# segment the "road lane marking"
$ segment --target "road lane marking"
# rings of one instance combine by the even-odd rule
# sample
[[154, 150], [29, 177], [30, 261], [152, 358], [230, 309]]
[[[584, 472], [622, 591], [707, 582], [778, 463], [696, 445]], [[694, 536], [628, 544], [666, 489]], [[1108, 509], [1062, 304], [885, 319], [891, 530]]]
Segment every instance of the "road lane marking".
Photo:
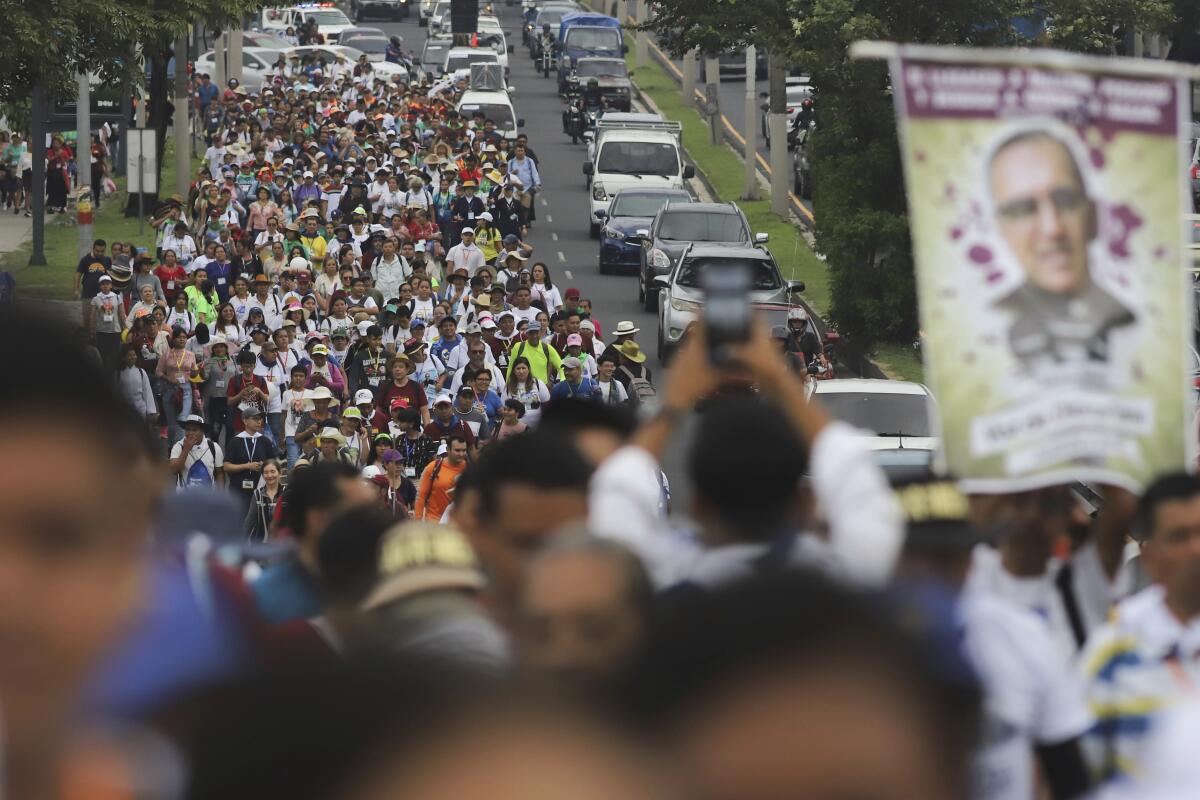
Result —
[[559, 237], [557, 233], [552, 231], [551, 236], [552, 240], [557, 241]]
[[559, 261], [565, 263], [566, 259], [565, 255], [562, 251], [558, 251], [557, 254]]
[[548, 215], [546, 217], [546, 221], [547, 223], [551, 223], [554, 221], [553, 220], [552, 216]]
[[569, 270], [564, 270], [564, 274], [567, 280], [573, 280], [573, 275], [571, 271]]
[[548, 202], [543, 198], [542, 200], [541, 198], [541, 203], [543, 206], [544, 207], [548, 207]]

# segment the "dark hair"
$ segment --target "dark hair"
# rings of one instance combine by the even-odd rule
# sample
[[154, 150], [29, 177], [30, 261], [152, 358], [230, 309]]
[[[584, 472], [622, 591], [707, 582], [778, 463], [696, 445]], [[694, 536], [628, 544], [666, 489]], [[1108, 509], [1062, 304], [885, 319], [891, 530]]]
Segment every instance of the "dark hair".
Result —
[[341, 513], [329, 522], [317, 546], [317, 559], [328, 600], [346, 607], [357, 607], [364, 600], [376, 581], [378, 570], [378, 547], [383, 535], [395, 523], [391, 516], [374, 507], [364, 506]]
[[[144, 419], [125, 398], [112, 374], [104, 369], [98, 358], [93, 359], [84, 334], [34, 316], [19, 308], [0, 313], [0, 361], [15, 379], [0, 381], [0, 417], [11, 420], [22, 419], [27, 411], [50, 414], [103, 445], [103, 450], [128, 463], [131, 452], [149, 458], [158, 458], [162, 444], [151, 435]], [[39, 330], [37, 347], [29, 347], [27, 332]]]
[[593, 402], [589, 400], [567, 397], [547, 405], [543, 410], [538, 426], [563, 438], [569, 438], [572, 434], [585, 429], [600, 429], [614, 434], [624, 440], [632, 434], [636, 426], [636, 418], [628, 407]]
[[450, 446], [456, 442], [461, 442], [465, 445], [470, 445], [465, 435], [461, 431], [456, 431], [449, 434], [444, 438], [447, 446], [447, 450], [449, 450]]
[[[946, 629], [954, 627], [933, 612], [915, 613], [912, 603], [895, 603], [899, 598], [885, 598], [853, 590], [817, 572], [775, 574], [713, 590], [678, 595], [650, 631], [642, 660], [630, 679], [627, 696], [636, 715], [655, 724], [669, 724], [714, 693], [741, 684], [766, 670], [786, 670], [802, 681], [805, 668], [826, 670], [839, 664], [856, 665], [887, 682], [922, 710], [922, 734], [935, 743], [934, 751], [942, 754], [954, 782], [967, 783], [969, 757], [975, 745], [980, 717], [980, 693], [966, 661]], [[911, 624], [901, 624], [908, 617], [922, 617]]]
[[1145, 541], [1153, 534], [1156, 526], [1156, 516], [1159, 506], [1166, 502], [1190, 500], [1200, 494], [1200, 476], [1179, 472], [1160, 476], [1151, 483], [1142, 494], [1134, 521], [1132, 533], [1134, 538], [1140, 541]]
[[291, 368], [290, 373], [291, 376], [294, 376], [298, 374], [303, 375], [307, 378], [307, 370], [304, 366], [300, 365], [296, 365]]
[[93, 247], [100, 246], [107, 246], [107, 241], [101, 238], [96, 238], [93, 243]]
[[807, 449], [776, 404], [750, 397], [723, 397], [713, 402], [702, 416], [688, 456], [688, 472], [697, 493], [716, 513], [729, 534], [743, 541], [770, 541], [787, 530], [799, 483], [807, 467]]
[[523, 404], [518, 400], [510, 398], [504, 401], [503, 406], [516, 412], [518, 419], [522, 418], [525, 414], [525, 409]]
[[336, 505], [341, 497], [341, 490], [337, 479], [358, 479], [359, 474], [356, 469], [340, 461], [319, 462], [290, 476], [286, 497], [285, 512], [288, 526], [297, 540], [302, 540], [306, 534], [306, 518], [308, 510], [326, 508]]
[[572, 443], [539, 428], [510, 437], [488, 447], [481, 459], [487, 466], [481, 485], [480, 514], [487, 516], [496, 512], [500, 490], [507, 485], [522, 485], [541, 490], [576, 490], [586, 494], [592, 468]]
[[614, 364], [618, 364], [618, 358], [611, 354], [612, 353], [604, 352], [597, 360], [597, 366], [606, 362], [610, 362]]

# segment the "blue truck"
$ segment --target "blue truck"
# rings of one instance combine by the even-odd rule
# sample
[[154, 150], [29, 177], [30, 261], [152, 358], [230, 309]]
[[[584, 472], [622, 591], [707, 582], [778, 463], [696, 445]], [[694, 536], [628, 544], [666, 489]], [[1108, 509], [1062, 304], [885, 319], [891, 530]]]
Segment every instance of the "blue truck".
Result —
[[624, 40], [620, 21], [614, 17], [588, 12], [580, 12], [566, 15], [561, 20], [557, 39], [558, 57], [558, 83], [560, 93], [565, 93], [567, 80], [577, 59], [589, 56], [598, 56], [622, 58], [628, 50]]

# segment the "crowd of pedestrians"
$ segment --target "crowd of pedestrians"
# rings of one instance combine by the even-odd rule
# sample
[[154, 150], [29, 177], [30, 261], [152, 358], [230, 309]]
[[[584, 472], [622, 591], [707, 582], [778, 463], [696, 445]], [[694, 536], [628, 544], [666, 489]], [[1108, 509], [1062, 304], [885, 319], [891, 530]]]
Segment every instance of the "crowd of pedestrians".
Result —
[[[0, 778], [12, 797], [289, 798], [481, 797], [983, 799], [1200, 797], [1194, 750], [1200, 703], [1200, 478], [1164, 475], [1139, 495], [1107, 487], [1093, 516], [1072, 486], [968, 498], [952, 480], [929, 475], [891, 486], [866, 437], [809, 399], [804, 358], [757, 327], [729, 367], [710, 364], [703, 321], [688, 334], [668, 371], [652, 375], [632, 321], [609, 319], [537, 258], [537, 144], [453, 111], [462, 81], [396, 83], [313, 61], [284, 71], [260, 93], [203, 90], [204, 118], [220, 117], [190, 194], [155, 210], [153, 243], [97, 242], [76, 269], [86, 340], [18, 312], [0, 316], [0, 349], [10, 380], [0, 383], [0, 414], [14, 423], [0, 445], [0, 623]], [[685, 439], [689, 508], [673, 508], [664, 466], [669, 448]]]

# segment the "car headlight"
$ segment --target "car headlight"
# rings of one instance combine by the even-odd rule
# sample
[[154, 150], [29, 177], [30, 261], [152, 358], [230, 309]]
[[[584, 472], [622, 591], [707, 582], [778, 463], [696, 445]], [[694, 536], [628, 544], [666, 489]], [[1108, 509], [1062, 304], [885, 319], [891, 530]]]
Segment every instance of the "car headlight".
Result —
[[616, 91], [619, 94], [628, 94], [630, 90], [628, 87], [617, 87]]
[[621, 232], [608, 226], [605, 230], [605, 234], [607, 237], [617, 241], [625, 241], [625, 235]]
[[599, 201], [604, 201], [609, 199], [604, 189], [603, 185], [599, 183], [594, 183], [592, 190], [592, 199]]
[[665, 270], [669, 269], [671, 265], [671, 261], [669, 257], [666, 253], [659, 249], [653, 249], [650, 254], [651, 262], [652, 266], [657, 269]]
[[670, 304], [673, 310], [679, 312], [697, 314], [701, 313], [702, 309], [702, 305], [697, 302], [672, 298]]

